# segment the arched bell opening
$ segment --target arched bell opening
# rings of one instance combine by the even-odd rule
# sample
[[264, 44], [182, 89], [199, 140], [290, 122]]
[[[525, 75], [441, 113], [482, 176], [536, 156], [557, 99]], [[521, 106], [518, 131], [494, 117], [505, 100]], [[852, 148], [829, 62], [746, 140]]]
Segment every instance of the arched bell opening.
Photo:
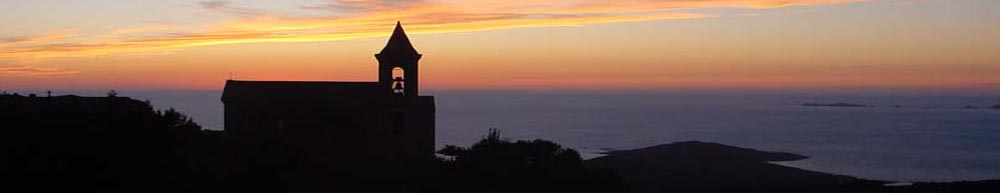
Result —
[[405, 70], [400, 67], [396, 67], [392, 69], [392, 86], [393, 94], [400, 95], [405, 95], [405, 79], [404, 74], [405, 76]]

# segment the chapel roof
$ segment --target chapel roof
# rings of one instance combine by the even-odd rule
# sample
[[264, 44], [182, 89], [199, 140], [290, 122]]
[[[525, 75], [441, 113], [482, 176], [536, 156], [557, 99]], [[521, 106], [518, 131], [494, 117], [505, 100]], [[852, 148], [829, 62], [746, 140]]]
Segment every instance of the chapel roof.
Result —
[[227, 80], [221, 100], [225, 101], [229, 99], [340, 99], [351, 98], [360, 99], [371, 98], [383, 95], [382, 90], [377, 82], [330, 82], [308, 81], [251, 81]]

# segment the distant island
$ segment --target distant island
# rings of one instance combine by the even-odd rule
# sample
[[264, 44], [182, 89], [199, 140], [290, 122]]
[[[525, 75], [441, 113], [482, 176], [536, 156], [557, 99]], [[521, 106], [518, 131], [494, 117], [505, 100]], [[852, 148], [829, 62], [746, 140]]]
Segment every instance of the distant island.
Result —
[[816, 103], [804, 103], [800, 105], [802, 106], [817, 107], [873, 107], [875, 106], [859, 104], [845, 103], [832, 103], [828, 104]]
[[999, 110], [1000, 110], [1000, 104], [996, 104], [998, 105], [994, 105], [988, 108], [992, 109]]
[[618, 172], [628, 184], [632, 185], [633, 190], [640, 193], [671, 192], [703, 193], [714, 192], [770, 192], [777, 191], [814, 189], [818, 187], [850, 186], [859, 187], [878, 187], [886, 182], [860, 179], [853, 177], [810, 171], [774, 164], [770, 162], [803, 160], [809, 157], [789, 153], [777, 152], [768, 152], [713, 143], [694, 141], [687, 141], [623, 151], [613, 151], [604, 156], [585, 161], [587, 166], [596, 169], [604, 169], [609, 168]]

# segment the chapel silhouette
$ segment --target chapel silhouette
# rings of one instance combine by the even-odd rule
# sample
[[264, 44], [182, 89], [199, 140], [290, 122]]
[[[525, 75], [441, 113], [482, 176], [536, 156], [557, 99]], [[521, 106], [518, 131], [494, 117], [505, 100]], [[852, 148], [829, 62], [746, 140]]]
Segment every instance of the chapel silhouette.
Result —
[[435, 105], [433, 96], [419, 96], [418, 62], [421, 57], [411, 43], [398, 22], [385, 47], [375, 56], [378, 62], [378, 82], [266, 81], [227, 80], [222, 96], [227, 142], [236, 155], [235, 163], [242, 163], [234, 171], [240, 171], [244, 168], [257, 168], [261, 165], [278, 165], [281, 175], [292, 179], [303, 177], [313, 178], [333, 173], [358, 170], [364, 167], [377, 167], [398, 166], [421, 160], [427, 160], [434, 157], [435, 119]]

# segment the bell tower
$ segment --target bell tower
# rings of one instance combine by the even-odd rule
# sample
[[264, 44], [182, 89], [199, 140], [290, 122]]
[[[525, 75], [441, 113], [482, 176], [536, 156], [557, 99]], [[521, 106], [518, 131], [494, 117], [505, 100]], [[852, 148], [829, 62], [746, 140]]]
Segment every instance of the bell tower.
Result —
[[422, 55], [418, 53], [412, 45], [399, 22], [397, 24], [385, 47], [375, 56], [379, 63], [378, 76], [379, 83], [387, 93], [409, 98], [418, 96], [418, 62]]

